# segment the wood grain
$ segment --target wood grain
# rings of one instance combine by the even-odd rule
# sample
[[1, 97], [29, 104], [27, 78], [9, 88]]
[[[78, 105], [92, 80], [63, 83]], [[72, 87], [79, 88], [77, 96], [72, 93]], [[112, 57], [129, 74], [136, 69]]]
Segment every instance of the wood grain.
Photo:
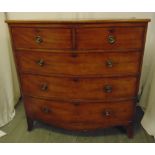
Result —
[[82, 24], [90, 23], [88, 24], [92, 23], [96, 23], [94, 24], [99, 23], [135, 23], [133, 24], [138, 23], [147, 23], [151, 21], [150, 19], [134, 19], [130, 18], [128, 19], [112, 19], [96, 20], [67, 20], [69, 21], [65, 20], [66, 21], [62, 20], [5, 20], [6, 23], [11, 24], [61, 24], [65, 23], [70, 24], [68, 23], [79, 24], [77, 23], [81, 24], [84, 23]]
[[112, 125], [120, 125], [123, 123], [132, 121], [131, 118], [133, 117], [134, 113], [133, 109], [134, 105], [133, 101], [120, 102], [110, 103], [80, 103], [60, 102], [45, 100], [36, 99], [28, 97], [27, 97], [25, 101], [28, 110], [31, 118], [34, 119], [41, 120], [47, 123], [55, 125], [70, 130], [92, 130], [105, 127], [108, 127]]
[[[144, 32], [144, 28], [142, 27], [133, 27], [135, 28], [125, 27], [122, 28], [118, 27], [110, 27], [106, 28], [78, 28], [76, 32], [77, 32], [77, 49], [107, 49], [105, 50], [112, 49], [118, 50], [123, 49], [141, 49], [143, 44], [141, 39], [143, 36]], [[115, 39], [116, 40], [115, 43], [111, 44], [109, 43], [108, 38], [109, 36], [113, 36]]]
[[[36, 76], [25, 74], [26, 75], [22, 74], [21, 77], [22, 81], [23, 93], [26, 95], [34, 96], [38, 96], [46, 98], [50, 98], [54, 97], [72, 99], [80, 99], [105, 100], [109, 100], [113, 98], [123, 98], [134, 97], [136, 96], [136, 92], [135, 87], [137, 82], [137, 78], [135, 77], [112, 78], [84, 78], [68, 77], [70, 78], [64, 77], [54, 77]], [[104, 90], [106, 86], [110, 86], [112, 87], [112, 91], [108, 93]], [[44, 85], [47, 85], [48, 88], [45, 90], [43, 90]]]
[[[58, 28], [51, 29], [39, 27], [40, 28], [24, 28], [16, 27], [11, 29], [14, 43], [16, 49], [20, 48], [24, 48], [35, 49], [33, 48], [42, 49], [71, 49], [72, 45], [71, 36], [71, 29], [67, 28], [62, 29]], [[40, 43], [36, 43], [36, 37], [39, 36], [42, 38], [42, 42]]]
[[[65, 53], [55, 53], [35, 52], [29, 51], [31, 52], [25, 52], [21, 51], [16, 53], [18, 57], [19, 66], [22, 73], [29, 73], [43, 75], [61, 74], [68, 75], [79, 76], [100, 75], [107, 76], [122, 75], [120, 76], [127, 75], [136, 75], [141, 71], [139, 70], [140, 66], [139, 63], [141, 55], [141, 52], [129, 52], [119, 53], [115, 52], [101, 53], [93, 52], [95, 53], [75, 53], [71, 52]], [[42, 61], [42, 64], [39, 64], [40, 61]], [[108, 64], [108, 63], [112, 63], [113, 64]]]
[[33, 123], [36, 119], [58, 127], [73, 131], [81, 131], [92, 130], [121, 125], [125, 127], [129, 138], [133, 136], [133, 127], [135, 103], [137, 97], [142, 63], [145, 45], [147, 27], [149, 19], [129, 19], [124, 20], [100, 20], [88, 21], [84, 20], [80, 21], [5, 21], [9, 24], [17, 70], [19, 74], [22, 93], [25, 107], [28, 126], [28, 130], [33, 129]]

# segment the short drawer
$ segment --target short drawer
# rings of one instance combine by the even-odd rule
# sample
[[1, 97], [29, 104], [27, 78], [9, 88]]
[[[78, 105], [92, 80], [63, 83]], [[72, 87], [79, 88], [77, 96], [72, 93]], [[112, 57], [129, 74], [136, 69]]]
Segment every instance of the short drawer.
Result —
[[32, 28], [25, 28], [15, 27], [11, 29], [11, 31], [15, 48], [18, 49], [22, 48], [27, 49], [65, 49], [69, 49], [72, 47], [71, 38], [71, 29], [69, 28]]
[[81, 76], [90, 75], [102, 75], [106, 76], [121, 75], [135, 75], [139, 73], [141, 54], [143, 53], [139, 52], [132, 52], [118, 53], [114, 52], [102, 53], [97, 53], [93, 52], [89, 53], [61, 53], [33, 52], [27, 52], [21, 51], [16, 53], [18, 59], [19, 67], [22, 73], [33, 73], [43, 75], [61, 74]]
[[76, 32], [77, 34], [77, 49], [98, 49], [111, 50], [134, 49], [142, 49], [143, 47], [143, 39], [142, 39], [144, 35], [144, 27], [131, 27], [133, 28], [127, 27], [112, 27], [114, 28], [109, 27], [105, 28], [78, 28]]
[[63, 128], [70, 129], [78, 130], [95, 129], [101, 127], [105, 127], [109, 126], [120, 125], [123, 123], [127, 123], [132, 120], [132, 119], [134, 112], [134, 102], [132, 101], [118, 102], [113, 102], [99, 103], [95, 102], [91, 103], [86, 103], [68, 102], [64, 102], [48, 100], [36, 99], [28, 97], [25, 97], [25, 105], [30, 117], [43, 121], [50, 124], [56, 125]]
[[135, 77], [110, 78], [90, 78], [70, 77], [51, 77], [39, 76], [24, 74], [20, 76], [22, 81], [23, 93], [26, 95], [38, 97], [51, 98], [78, 99], [82, 99], [103, 100], [113, 100], [123, 98], [129, 98], [134, 97], [136, 96], [136, 92], [137, 78]]

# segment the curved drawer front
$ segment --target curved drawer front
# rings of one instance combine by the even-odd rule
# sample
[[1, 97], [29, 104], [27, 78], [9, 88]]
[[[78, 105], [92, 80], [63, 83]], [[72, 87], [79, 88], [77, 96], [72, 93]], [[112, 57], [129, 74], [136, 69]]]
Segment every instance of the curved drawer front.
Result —
[[46, 77], [42, 76], [26, 75], [21, 75], [22, 85], [23, 89], [23, 93], [26, 95], [42, 97], [47, 98], [53, 98], [53, 97], [65, 99], [80, 99], [109, 100], [117, 98], [127, 98], [134, 97], [136, 96], [136, 92], [137, 78], [135, 77], [112, 78], [88, 78], [68, 77]]
[[14, 43], [14, 45], [16, 49], [20, 48], [31, 49], [69, 49], [72, 47], [71, 38], [71, 29], [67, 28], [22, 28], [16, 27], [11, 29]]
[[46, 100], [37, 99], [26, 97], [25, 100], [27, 111], [32, 118], [35, 119], [42, 120], [42, 121], [56, 125], [60, 127], [79, 130], [84, 129], [96, 129], [94, 128], [109, 126], [117, 124], [118, 125], [124, 122], [126, 122], [131, 121], [131, 120], [133, 116], [133, 112], [134, 102], [132, 101], [121, 102], [101, 103], [81, 103], [77, 104], [68, 102], [62, 102]]
[[33, 73], [38, 74], [44, 75], [59, 74], [80, 75], [105, 75], [109, 76], [116, 75], [128, 75], [132, 74], [134, 75], [139, 73], [140, 61], [141, 56], [141, 52], [132, 52], [118, 53], [114, 52], [110, 53], [78, 53], [77, 54], [71, 53], [58, 53], [32, 52], [21, 52], [17, 52], [17, 53], [19, 65], [21, 72]]
[[113, 28], [109, 27], [105, 28], [79, 28], [76, 30], [77, 34], [77, 49], [100, 49], [109, 50], [113, 49], [117, 50], [124, 49], [142, 49], [143, 47], [143, 42], [142, 40], [144, 33], [145, 28], [143, 27], [131, 27], [133, 28], [127, 27], [115, 27]]

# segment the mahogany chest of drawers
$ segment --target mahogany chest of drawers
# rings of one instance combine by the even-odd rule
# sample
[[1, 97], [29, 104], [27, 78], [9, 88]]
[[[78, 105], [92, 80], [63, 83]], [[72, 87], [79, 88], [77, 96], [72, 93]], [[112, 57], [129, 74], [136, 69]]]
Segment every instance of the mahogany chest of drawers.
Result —
[[127, 130], [128, 137], [133, 137], [133, 131], [132, 127], [134, 118], [135, 106], [139, 85], [146, 34], [149, 19], [135, 19], [133, 20], [108, 20], [86, 21], [6, 21], [9, 25], [12, 40], [12, 44], [21, 86], [22, 95], [24, 102], [28, 125], [28, 130], [32, 129], [34, 120], [39, 120], [57, 127], [73, 131], [87, 131], [94, 130], [116, 126], [124, 126]]

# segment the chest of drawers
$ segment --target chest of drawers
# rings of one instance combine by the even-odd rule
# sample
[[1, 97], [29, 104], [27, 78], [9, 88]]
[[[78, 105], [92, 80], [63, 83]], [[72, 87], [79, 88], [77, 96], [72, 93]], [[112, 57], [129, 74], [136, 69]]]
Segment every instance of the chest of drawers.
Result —
[[127, 130], [128, 137], [133, 137], [133, 132], [132, 128], [134, 117], [135, 105], [138, 91], [146, 34], [149, 19], [135, 19], [133, 20], [109, 20], [87, 21], [7, 21], [9, 27], [12, 40], [12, 45], [16, 62], [16, 66], [18, 71], [22, 95], [24, 103], [28, 125], [28, 130], [31, 130], [33, 126], [33, 121], [39, 120], [54, 126], [72, 131], [87, 131], [94, 130], [116, 126], [124, 126]]

